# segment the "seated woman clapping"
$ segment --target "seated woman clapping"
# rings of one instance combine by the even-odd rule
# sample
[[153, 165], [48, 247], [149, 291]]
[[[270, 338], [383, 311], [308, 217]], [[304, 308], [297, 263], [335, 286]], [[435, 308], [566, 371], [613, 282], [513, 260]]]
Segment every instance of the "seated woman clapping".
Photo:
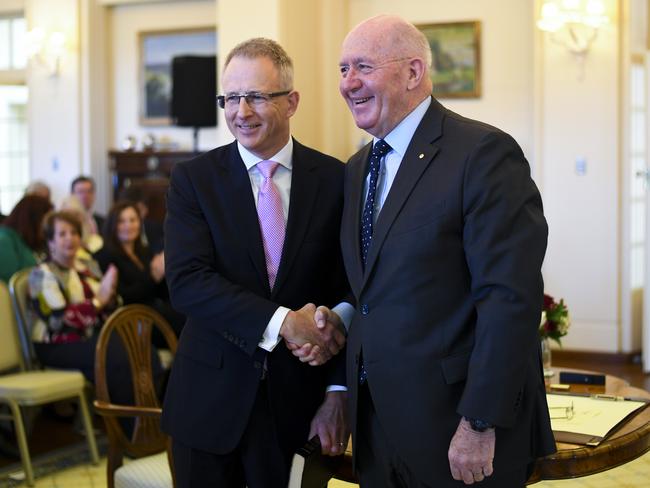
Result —
[[171, 307], [167, 287], [164, 278], [165, 273], [163, 252], [153, 254], [149, 246], [143, 244], [142, 235], [142, 220], [135, 202], [121, 201], [114, 204], [107, 217], [104, 228], [104, 246], [95, 256], [103, 270], [107, 270], [112, 265], [117, 267], [119, 274], [117, 289], [125, 304], [140, 303], [150, 306], [160, 313], [170, 324], [178, 336], [186, 318]]
[[[80, 370], [89, 381], [94, 382], [95, 346], [99, 331], [107, 317], [119, 305], [116, 292], [118, 272], [115, 266], [109, 266], [103, 276], [94, 260], [84, 261], [76, 257], [81, 244], [81, 224], [75, 213], [59, 211], [47, 214], [42, 225], [50, 257], [32, 270], [29, 280], [29, 290], [32, 307], [36, 317], [31, 333], [36, 355], [42, 365], [56, 368]], [[128, 403], [132, 401], [131, 373], [126, 352], [117, 341], [109, 347], [109, 390], [118, 403]], [[156, 356], [154, 360], [154, 371], [162, 372]]]

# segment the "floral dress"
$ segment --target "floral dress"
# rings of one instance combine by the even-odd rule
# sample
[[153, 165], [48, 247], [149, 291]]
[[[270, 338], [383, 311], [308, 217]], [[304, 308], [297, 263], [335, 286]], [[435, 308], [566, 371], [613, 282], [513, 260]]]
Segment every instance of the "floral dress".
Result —
[[86, 341], [103, 323], [112, 309], [108, 306], [99, 312], [93, 303], [100, 286], [101, 273], [95, 261], [84, 261], [77, 259], [72, 268], [64, 268], [50, 260], [32, 269], [29, 279], [29, 288], [32, 310], [36, 315], [31, 333], [31, 337], [33, 342], [59, 344]]

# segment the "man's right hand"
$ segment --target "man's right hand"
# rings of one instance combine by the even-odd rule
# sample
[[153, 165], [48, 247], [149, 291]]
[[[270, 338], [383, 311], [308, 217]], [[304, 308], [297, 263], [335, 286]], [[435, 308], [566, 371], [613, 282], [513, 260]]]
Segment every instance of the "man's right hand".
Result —
[[309, 364], [314, 365], [323, 364], [342, 349], [345, 343], [345, 335], [336, 324], [328, 322], [317, 327], [315, 319], [316, 309], [314, 304], [309, 303], [297, 311], [289, 311], [280, 329], [280, 335], [292, 351], [301, 348], [306, 347], [311, 351]]
[[[319, 329], [333, 328], [339, 331], [345, 339], [346, 333], [345, 328], [341, 319], [334, 311], [324, 306], [320, 306], [315, 310], [314, 318], [316, 325]], [[301, 362], [306, 362], [313, 366], [321, 364], [318, 359], [320, 352], [319, 346], [306, 343], [300, 347], [294, 344], [288, 344], [289, 348], [295, 356], [299, 358]]]

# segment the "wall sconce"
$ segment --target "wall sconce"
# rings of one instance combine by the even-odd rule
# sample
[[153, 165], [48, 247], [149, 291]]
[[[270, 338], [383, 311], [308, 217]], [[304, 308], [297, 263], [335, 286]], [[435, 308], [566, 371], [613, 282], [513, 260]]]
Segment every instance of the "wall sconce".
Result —
[[60, 72], [60, 66], [61, 58], [64, 54], [66, 41], [64, 33], [59, 31], [55, 31], [47, 32], [39, 26], [26, 33], [26, 50], [28, 58], [43, 66], [48, 70], [51, 77], [57, 77]]
[[580, 61], [581, 69], [579, 79], [582, 79], [584, 72], [584, 60], [591, 45], [597, 37], [598, 29], [609, 22], [609, 18], [605, 13], [605, 6], [603, 0], [545, 0], [542, 6], [540, 18], [537, 23], [538, 28], [549, 33], [552, 41], [564, 46]]

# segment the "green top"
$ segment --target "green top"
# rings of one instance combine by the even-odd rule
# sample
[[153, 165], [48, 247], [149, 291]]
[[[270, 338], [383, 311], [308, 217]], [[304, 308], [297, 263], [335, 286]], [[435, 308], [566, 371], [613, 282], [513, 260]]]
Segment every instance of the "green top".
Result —
[[35, 266], [37, 262], [33, 252], [26, 244], [20, 236], [12, 228], [0, 225], [0, 280], [8, 283], [11, 276], [16, 272], [25, 268]]

